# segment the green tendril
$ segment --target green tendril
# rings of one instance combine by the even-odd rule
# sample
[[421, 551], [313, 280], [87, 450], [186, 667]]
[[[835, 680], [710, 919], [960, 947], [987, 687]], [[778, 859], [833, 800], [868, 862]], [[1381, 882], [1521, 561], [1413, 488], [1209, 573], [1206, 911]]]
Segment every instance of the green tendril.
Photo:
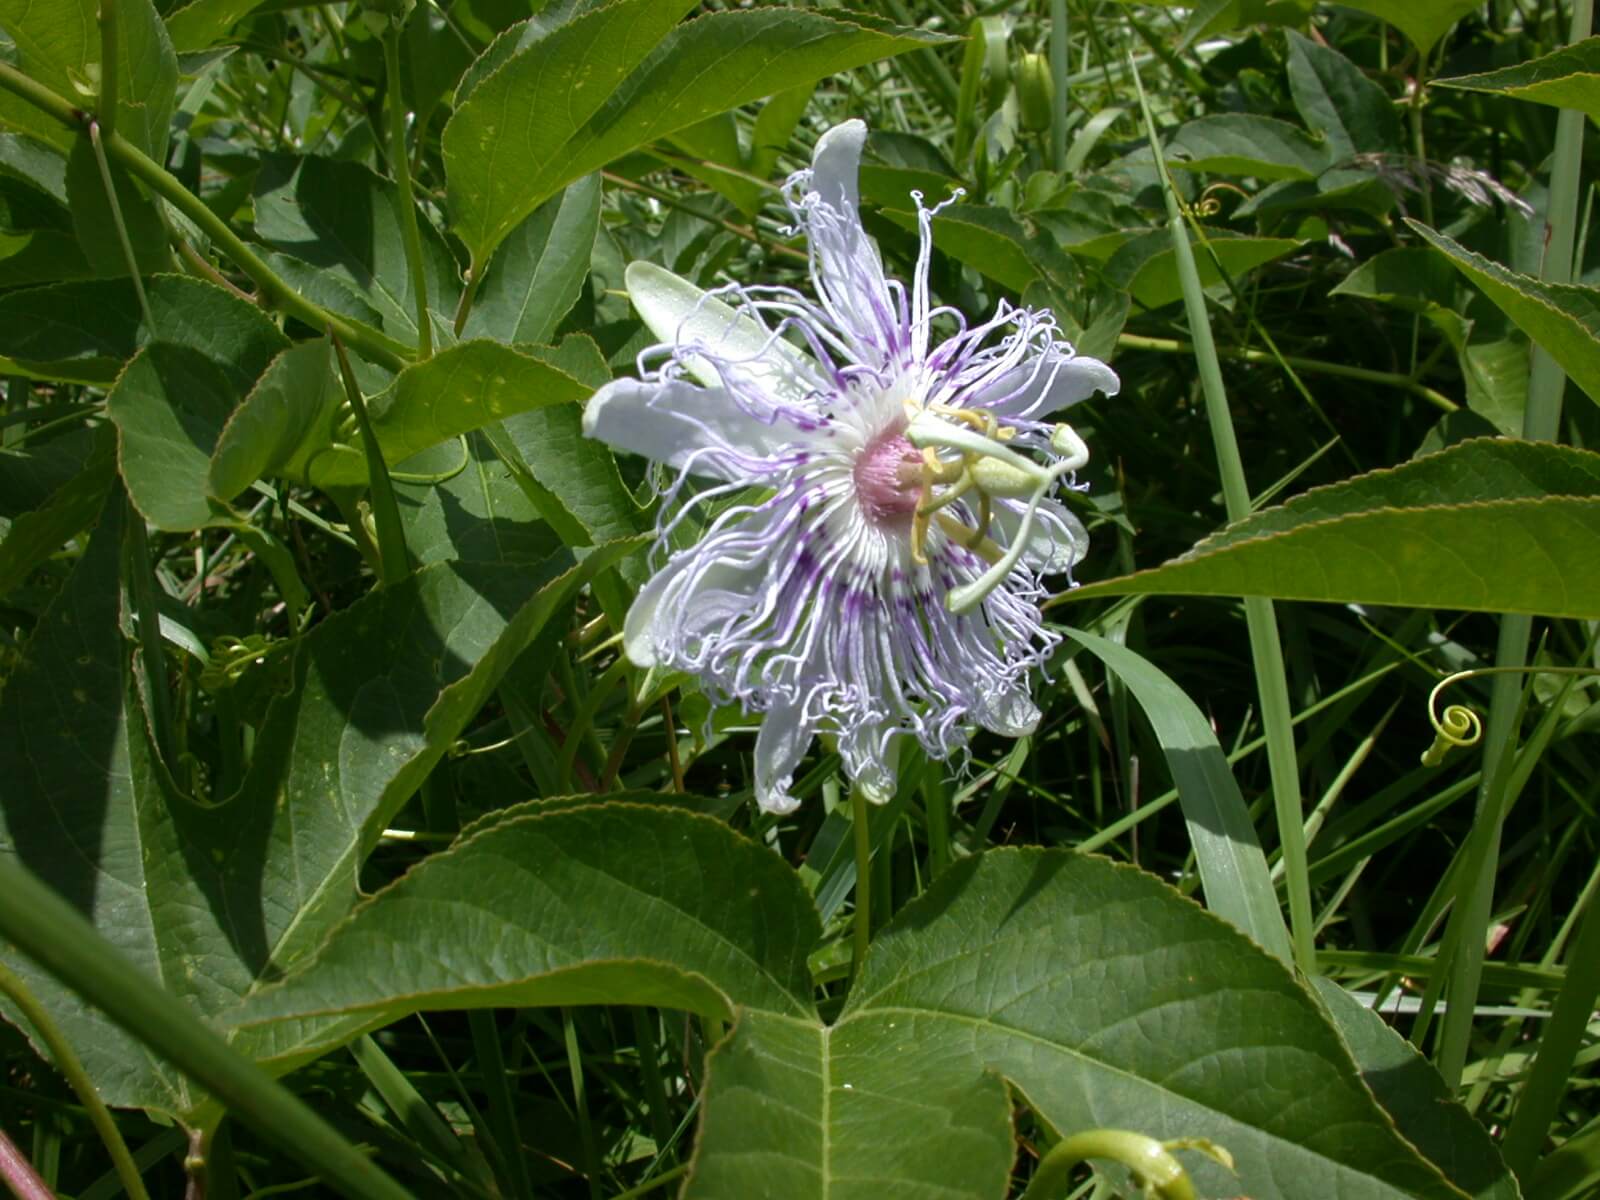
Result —
[[262, 635], [253, 634], [243, 638], [226, 635], [215, 639], [212, 644], [210, 661], [202, 668], [199, 679], [200, 685], [209, 692], [216, 693], [233, 687], [250, 671], [267, 663], [269, 657], [292, 645], [290, 641], [273, 641]]
[[1576, 667], [1561, 667], [1534, 664], [1523, 666], [1506, 666], [1470, 669], [1451, 674], [1440, 680], [1428, 694], [1428, 719], [1435, 732], [1434, 742], [1420, 756], [1421, 764], [1428, 767], [1438, 767], [1451, 749], [1469, 747], [1478, 743], [1483, 735], [1482, 721], [1474, 710], [1464, 704], [1451, 704], [1439, 710], [1438, 699], [1443, 691], [1454, 684], [1471, 678], [1509, 674], [1544, 674], [1570, 676], [1600, 676], [1600, 668]]
[[1057, 1200], [1068, 1186], [1071, 1169], [1086, 1160], [1097, 1159], [1114, 1161], [1130, 1169], [1149, 1200], [1196, 1200], [1196, 1193], [1188, 1174], [1172, 1152], [1178, 1150], [1195, 1150], [1233, 1172], [1235, 1163], [1229, 1151], [1205, 1138], [1182, 1138], [1164, 1141], [1136, 1132], [1102, 1129], [1076, 1133], [1055, 1144], [1043, 1157], [1021, 1200]]
[[433, 485], [447, 482], [464, 472], [472, 460], [466, 435], [458, 435], [457, 440], [460, 450], [460, 459], [455, 465], [444, 471], [432, 473], [418, 473], [404, 472], [391, 468], [390, 476], [393, 481], [410, 484]]

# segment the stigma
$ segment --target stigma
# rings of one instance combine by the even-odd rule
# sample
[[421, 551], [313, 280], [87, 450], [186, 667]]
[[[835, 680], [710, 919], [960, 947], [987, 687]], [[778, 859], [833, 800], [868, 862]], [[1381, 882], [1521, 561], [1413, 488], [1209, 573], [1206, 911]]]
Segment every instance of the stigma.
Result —
[[908, 527], [923, 500], [923, 455], [905, 436], [904, 425], [895, 424], [881, 432], [859, 451], [854, 464], [853, 473], [857, 498], [863, 512], [872, 523], [880, 527], [892, 526], [898, 529]]

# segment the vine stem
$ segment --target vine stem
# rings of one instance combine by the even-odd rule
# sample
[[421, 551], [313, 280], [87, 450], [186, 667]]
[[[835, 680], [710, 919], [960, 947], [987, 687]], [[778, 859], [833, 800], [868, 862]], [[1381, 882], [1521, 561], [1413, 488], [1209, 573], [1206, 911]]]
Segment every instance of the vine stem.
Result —
[[0, 1128], [0, 1177], [19, 1200], [56, 1200], [55, 1195], [34, 1168], [29, 1160]]
[[137, 260], [125, 222], [104, 146], [106, 131], [101, 121], [90, 121], [88, 128], [88, 134], [119, 242], [145, 325], [153, 338], [157, 335], [154, 320], [143, 285]]
[[1164, 1143], [1148, 1135], [1122, 1130], [1097, 1129], [1073, 1134], [1061, 1140], [1043, 1156], [1021, 1200], [1052, 1200], [1066, 1192], [1072, 1168], [1088, 1159], [1114, 1160], [1130, 1169], [1147, 1195], [1164, 1200], [1195, 1200], [1196, 1193], [1189, 1176], [1171, 1151], [1175, 1149], [1195, 1149], [1231, 1169], [1233, 1161], [1226, 1151], [1205, 1139], [1182, 1139]]
[[1417, 175], [1420, 187], [1424, 222], [1431, 226], [1435, 223], [1434, 212], [1432, 182], [1427, 166], [1426, 148], [1423, 122], [1424, 100], [1428, 77], [1428, 55], [1419, 51], [1417, 72], [1408, 109], [1408, 114], [1413, 154], [1416, 160]]
[[[1243, 602], [1267, 745], [1269, 772], [1290, 911], [1290, 929], [1294, 964], [1307, 976], [1316, 974], [1315, 942], [1304, 825], [1305, 819], [1283, 655], [1272, 602], [1262, 596], [1244, 596]], [[1198, 273], [1174, 182], [1167, 173], [1153, 117], [1136, 68], [1132, 70], [1151, 147], [1164, 187], [1171, 237], [1186, 311], [1194, 343], [1194, 353], [1215, 450], [1228, 520], [1239, 521], [1251, 513], [1250, 497]]]
[[[1406, 390], [1445, 413], [1459, 412], [1460, 406], [1443, 394], [1421, 383], [1412, 376], [1285, 354], [1280, 361], [1296, 370], [1309, 374], [1322, 374]], [[1124, 333], [1118, 336], [1119, 348], [1168, 353], [1194, 353], [1194, 342]], [[1215, 347], [1217, 357], [1261, 364], [1278, 364], [1280, 358], [1267, 351], [1234, 347]]]
[[349, 404], [356, 420], [368, 468], [371, 502], [377, 541], [380, 579], [384, 585], [396, 584], [409, 576], [412, 566], [404, 535], [404, 528], [387, 466], [358, 383], [354, 376], [344, 347], [337, 333], [332, 333], [330, 337]]
[[868, 802], [864, 790], [858, 785], [851, 788], [851, 801], [856, 873], [853, 920], [853, 952], [850, 975], [852, 981], [857, 978], [870, 945], [871, 935], [871, 844]]
[[18, 1009], [48, 1049], [56, 1066], [85, 1107], [91, 1121], [106, 1147], [124, 1189], [132, 1200], [149, 1200], [140, 1172], [109, 1111], [101, 1099], [75, 1051], [47, 1010], [18, 975], [0, 962], [0, 990]]
[[[1462, 879], [1441, 945], [1451, 951], [1446, 993], [1449, 1001], [1442, 1020], [1435, 1063], [1451, 1091], [1459, 1088], [1466, 1061], [1485, 954], [1484, 934], [1491, 917], [1503, 822], [1516, 795], [1511, 783], [1521, 692], [1516, 674], [1502, 674], [1492, 684], [1476, 816], [1463, 851], [1478, 869]], [[1559, 113], [1551, 179], [1545, 254], [1539, 277], [1547, 282], [1568, 283], [1572, 275], [1585, 114], [1565, 107]], [[1529, 441], [1555, 441], [1559, 434], [1565, 373], [1545, 349], [1534, 343], [1522, 436]], [[1497, 666], [1519, 666], [1527, 664], [1533, 619], [1523, 613], [1502, 616], [1494, 661]], [[1574, 0], [1569, 44], [1588, 37], [1593, 23], [1593, 0]]]
[[399, 56], [400, 24], [392, 18], [382, 38], [387, 84], [386, 106], [389, 114], [390, 165], [399, 193], [402, 238], [414, 295], [418, 334], [418, 357], [425, 360], [433, 354], [432, 332], [421, 241], [410, 169], [405, 143], [405, 112]]
[[[267, 299], [314, 329], [332, 328], [349, 345], [359, 350], [366, 358], [395, 372], [402, 369], [411, 353], [407, 347], [383, 335], [352, 324], [300, 295], [286, 282], [217, 215], [175, 177], [120, 135], [101, 131], [105, 154], [186, 216], [232, 259], [261, 289]], [[0, 61], [0, 86], [77, 132], [83, 133], [91, 118], [55, 92], [11, 66]]]

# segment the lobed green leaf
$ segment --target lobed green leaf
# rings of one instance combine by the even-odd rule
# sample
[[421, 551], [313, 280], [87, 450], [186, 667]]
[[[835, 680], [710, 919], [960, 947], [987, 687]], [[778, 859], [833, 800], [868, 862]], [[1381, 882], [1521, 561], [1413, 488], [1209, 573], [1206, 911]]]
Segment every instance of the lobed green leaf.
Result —
[[1519, 99], [1581, 111], [1596, 121], [1600, 121], [1600, 36], [1593, 36], [1517, 65], [1492, 71], [1443, 78], [1430, 81], [1433, 86], [1499, 94]]
[[[98, 96], [101, 47], [97, 0], [0, 0], [0, 27], [14, 44], [15, 66], [40, 83], [88, 111], [93, 109]], [[119, 0], [114, 11], [118, 23], [116, 131], [156, 161], [164, 160], [175, 103], [178, 70], [176, 55], [164, 25], [151, 0]], [[81, 140], [79, 135], [8, 91], [0, 91], [0, 122], [64, 150]]]
[[[0, 767], [23, 784], [0, 795], [0, 853], [14, 854], [84, 912], [130, 959], [228, 1033], [239, 1049], [261, 1058], [279, 1058], [295, 1026], [241, 1034], [226, 1014], [257, 988], [276, 979], [320, 942], [357, 901], [357, 870], [387, 823], [459, 736], [513, 661], [591, 576], [634, 548], [630, 542], [597, 548], [575, 569], [564, 553], [538, 567], [450, 563], [423, 569], [403, 583], [371, 594], [296, 641], [273, 649], [255, 669], [277, 675], [268, 690], [276, 694], [257, 733], [251, 767], [234, 796], [187, 796], [153, 747], [119, 626], [122, 501], [116, 496], [64, 592], [31, 637], [0, 701]], [[183, 1115], [205, 1103], [171, 1069], [57, 984], [22, 964], [30, 983], [60, 1021], [108, 1102]]]
[[595, 1003], [651, 1004], [730, 1018], [739, 1004], [803, 1019], [814, 1014], [806, 955], [822, 933], [815, 910], [796, 875], [776, 856], [715, 820], [678, 809], [627, 803], [556, 805], [535, 802], [492, 815], [351, 914], [304, 969], [250, 999], [239, 1018], [246, 1023], [367, 1012], [384, 1021], [424, 1009]]
[[443, 142], [450, 204], [456, 229], [469, 249], [474, 270], [480, 270], [516, 223], [566, 184], [641, 146], [731, 108], [880, 58], [939, 41], [939, 36], [845, 20], [814, 12], [768, 8], [709, 14], [679, 26], [678, 19], [691, 6], [679, 0], [622, 0], [582, 15], [509, 56], [465, 95], [445, 130]]
[[[316, 268], [324, 287], [335, 282], [379, 314], [383, 331], [411, 344], [417, 339], [417, 311], [412, 278], [406, 258], [398, 188], [361, 164], [317, 156], [265, 155], [254, 188], [256, 235], [280, 252]], [[430, 309], [438, 326], [449, 326], [460, 291], [459, 271], [442, 239], [427, 221], [419, 219], [423, 268]]]
[[1288, 79], [1294, 103], [1308, 128], [1323, 137], [1334, 160], [1346, 160], [1360, 153], [1380, 153], [1400, 150], [1401, 141], [1400, 127], [1394, 108], [1386, 94], [1341, 53], [1290, 30], [1287, 34], [1289, 49]]
[[561, 321], [578, 298], [588, 273], [600, 216], [601, 186], [599, 174], [592, 174], [574, 182], [529, 215], [506, 237], [478, 294], [462, 333], [466, 338], [483, 337], [516, 344], [548, 344]]
[[1518, 1200], [1521, 1192], [1485, 1127], [1453, 1099], [1434, 1067], [1372, 1010], [1333, 981], [1324, 977], [1315, 980], [1316, 990], [1361, 1069], [1363, 1079], [1395, 1121], [1401, 1134], [1443, 1170], [1449, 1179], [1474, 1200]]
[[1600, 289], [1586, 285], [1551, 283], [1512, 271], [1462, 246], [1451, 238], [1411, 219], [1406, 223], [1484, 292], [1520, 329], [1541, 346], [1596, 403], [1600, 403]]
[[1074, 600], [1120, 594], [1261, 595], [1282, 599], [1533, 613], [1592, 618], [1600, 615], [1600, 557], [1593, 550], [1600, 533], [1600, 454], [1550, 444], [1474, 439], [1396, 467], [1317, 489], [1229, 526], [1163, 566], [1084, 586], [1061, 598]]
[[1168, 162], [1174, 168], [1225, 174], [1246, 175], [1269, 180], [1284, 179], [1313, 180], [1332, 164], [1328, 146], [1315, 140], [1294, 125], [1272, 118], [1242, 113], [1222, 113], [1201, 117], [1183, 124], [1173, 137]]
[[1393, 24], [1413, 42], [1419, 54], [1425, 58], [1440, 38], [1452, 28], [1457, 21], [1481, 7], [1477, 0], [1407, 0], [1402, 5], [1389, 0], [1339, 0], [1344, 6], [1364, 12]]

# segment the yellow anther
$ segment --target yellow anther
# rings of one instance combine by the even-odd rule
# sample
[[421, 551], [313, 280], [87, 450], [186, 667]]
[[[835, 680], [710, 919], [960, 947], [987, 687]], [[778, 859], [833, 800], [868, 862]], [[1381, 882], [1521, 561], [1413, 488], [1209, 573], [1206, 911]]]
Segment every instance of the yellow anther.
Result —
[[[978, 553], [991, 565], [980, 578], [953, 590], [946, 600], [949, 607], [957, 613], [971, 609], [1006, 576], [1022, 555], [1039, 504], [1052, 483], [1087, 462], [1087, 447], [1069, 425], [1057, 425], [1051, 436], [1051, 448], [1064, 457], [1047, 468], [1004, 445], [1017, 431], [1001, 425], [992, 411], [926, 406], [913, 411], [908, 403], [907, 440], [922, 450], [918, 500], [912, 520], [912, 558], [919, 566], [928, 564], [926, 542], [932, 516], [952, 540]], [[1008, 548], [1000, 549], [989, 537], [995, 498], [1027, 499], [1027, 508]], [[978, 495], [976, 527], [966, 525], [941, 511], [974, 490]], [[941, 450], [958, 456], [954, 458], [941, 457]]]

